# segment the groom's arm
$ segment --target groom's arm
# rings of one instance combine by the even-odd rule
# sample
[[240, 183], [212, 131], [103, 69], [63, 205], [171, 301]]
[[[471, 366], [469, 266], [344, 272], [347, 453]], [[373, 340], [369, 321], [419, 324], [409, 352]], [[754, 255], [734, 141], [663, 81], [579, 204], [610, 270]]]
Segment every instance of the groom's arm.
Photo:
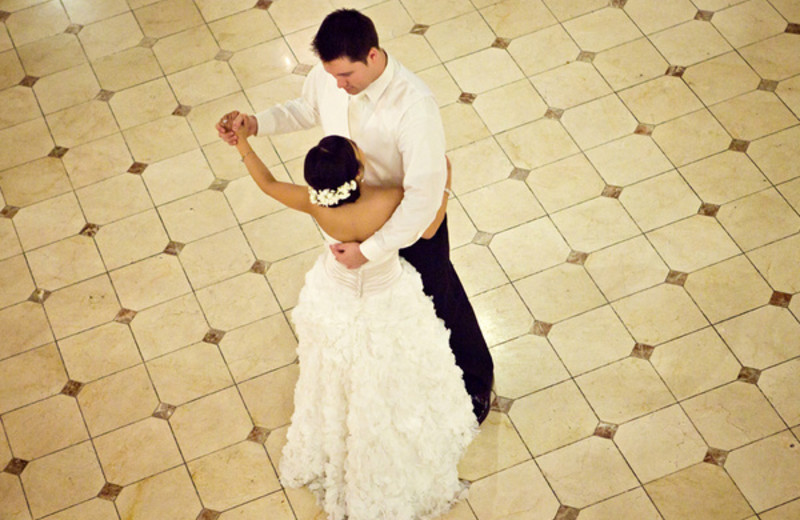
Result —
[[286, 133], [311, 128], [320, 124], [320, 117], [318, 105], [319, 94], [324, 82], [327, 78], [327, 74], [319, 63], [309, 73], [304, 82], [301, 97], [274, 106], [256, 114], [255, 118], [257, 121], [256, 136]]

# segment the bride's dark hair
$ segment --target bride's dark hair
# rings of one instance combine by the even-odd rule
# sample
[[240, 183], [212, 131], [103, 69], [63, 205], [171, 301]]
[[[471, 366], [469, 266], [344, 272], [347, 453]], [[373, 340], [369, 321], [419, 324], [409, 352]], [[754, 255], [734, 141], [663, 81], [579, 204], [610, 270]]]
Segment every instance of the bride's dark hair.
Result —
[[[362, 167], [356, 156], [353, 144], [347, 139], [341, 136], [332, 135], [325, 137], [307, 153], [304, 165], [304, 177], [307, 184], [315, 190], [330, 190], [335, 191], [344, 184], [355, 179]], [[328, 207], [336, 207], [343, 204], [354, 202], [360, 197], [360, 190], [358, 185], [347, 197]]]

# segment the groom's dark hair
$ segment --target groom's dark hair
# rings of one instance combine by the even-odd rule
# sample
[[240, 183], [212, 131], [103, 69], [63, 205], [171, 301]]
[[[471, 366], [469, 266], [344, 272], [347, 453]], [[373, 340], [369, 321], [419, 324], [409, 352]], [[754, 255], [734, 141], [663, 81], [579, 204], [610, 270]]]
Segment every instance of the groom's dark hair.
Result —
[[[331, 190], [336, 191], [338, 188], [356, 178], [363, 166], [357, 158], [351, 141], [341, 136], [333, 135], [324, 137], [315, 147], [310, 149], [306, 156], [304, 164], [304, 177], [308, 185], [315, 190]], [[347, 197], [329, 208], [356, 201], [361, 194], [358, 185]]]
[[379, 42], [377, 32], [371, 19], [354, 9], [339, 9], [329, 14], [323, 21], [312, 42], [312, 47], [314, 51], [323, 62], [329, 62], [344, 57], [354, 62], [359, 61], [366, 63], [367, 56], [371, 48], [379, 48]]

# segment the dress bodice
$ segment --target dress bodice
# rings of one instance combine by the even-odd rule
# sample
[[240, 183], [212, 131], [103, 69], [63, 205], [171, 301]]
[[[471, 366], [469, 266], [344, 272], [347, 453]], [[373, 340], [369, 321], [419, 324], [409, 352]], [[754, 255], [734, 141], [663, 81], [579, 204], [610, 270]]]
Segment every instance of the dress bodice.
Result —
[[[345, 288], [360, 296], [379, 292], [387, 288], [401, 276], [402, 266], [397, 252], [388, 256], [384, 260], [370, 261], [357, 269], [349, 269], [336, 260], [329, 248], [327, 247], [322, 259], [327, 274], [334, 280]], [[335, 244], [340, 242], [331, 237], [321, 230], [327, 245]]]

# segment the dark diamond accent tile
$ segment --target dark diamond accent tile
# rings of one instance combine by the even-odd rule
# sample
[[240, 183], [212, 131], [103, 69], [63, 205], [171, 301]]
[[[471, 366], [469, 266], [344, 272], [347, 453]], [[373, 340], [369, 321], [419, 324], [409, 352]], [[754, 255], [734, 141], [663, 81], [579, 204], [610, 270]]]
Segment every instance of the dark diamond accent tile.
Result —
[[641, 135], [649, 136], [653, 133], [655, 126], [651, 124], [641, 123], [637, 125], [635, 131], [634, 129], [634, 134]]
[[119, 485], [107, 482], [100, 491], [97, 496], [98, 498], [109, 501], [115, 501], [121, 492], [123, 487]]
[[221, 50], [215, 55], [214, 59], [218, 61], [222, 61], [226, 62], [228, 61], [233, 57], [234, 53], [230, 51], [226, 50]]
[[592, 63], [596, 56], [596, 52], [586, 51], [581, 51], [577, 57], [577, 61], [585, 62], [588, 63]]
[[176, 409], [176, 406], [166, 403], [160, 402], [152, 415], [153, 417], [165, 420], [168, 420], [172, 416]]
[[10, 474], [18, 476], [22, 473], [29, 462], [25, 460], [17, 458], [12, 458], [6, 466], [3, 471]]
[[729, 452], [727, 451], [709, 447], [709, 448], [704, 458], [703, 462], [714, 464], [723, 467], [726, 461]]
[[99, 225], [91, 223], [87, 223], [81, 230], [78, 234], [88, 237], [94, 237], [100, 229]]
[[619, 426], [616, 424], [600, 422], [597, 426], [593, 434], [595, 436], [611, 440], [617, 432]]
[[0, 211], [0, 216], [5, 217], [3, 218], [13, 219], [19, 211], [20, 209], [19, 207], [7, 205]]
[[48, 157], [58, 158], [62, 158], [68, 151], [69, 149], [65, 147], [57, 146], [56, 146], [48, 153]]
[[180, 104], [173, 110], [172, 115], [182, 117], [186, 117], [190, 112], [192, 108], [191, 106], [188, 106]]
[[612, 8], [613, 7], [623, 9], [627, 2], [627, 0], [611, 0], [610, 4]]
[[230, 181], [222, 179], [217, 178], [209, 185], [209, 189], [216, 191], [223, 192], [226, 188], [229, 185]]
[[733, 139], [729, 146], [729, 150], [739, 152], [746, 152], [749, 146], [750, 142], [745, 140]]
[[77, 397], [77, 396], [85, 385], [79, 381], [69, 380], [62, 389], [59, 393], [72, 397]]
[[137, 314], [137, 312], [133, 310], [122, 308], [115, 317], [114, 320], [115, 321], [122, 324], [130, 324], [133, 320]]
[[714, 13], [713, 11], [702, 10], [698, 10], [694, 18], [695, 20], [704, 21], [711, 21], [712, 17], [713, 17]]
[[654, 350], [653, 346], [641, 343], [636, 343], [631, 353], [631, 356], [634, 357], [646, 360], [649, 360]]
[[267, 10], [272, 5], [273, 1], [271, 0], [258, 0], [255, 5], [254, 7], [260, 9]]
[[253, 442], [260, 444], [264, 444], [266, 441], [270, 433], [270, 430], [266, 428], [255, 426], [248, 435], [247, 440]]
[[269, 265], [268, 263], [262, 260], [256, 260], [252, 266], [249, 271], [257, 274], [264, 275], [266, 272]]
[[618, 199], [622, 192], [623, 188], [618, 186], [606, 185], [601, 194], [602, 196], [610, 198]]
[[757, 384], [760, 377], [762, 371], [758, 369], [750, 367], [742, 367], [738, 375], [737, 380], [752, 384]]
[[588, 253], [572, 250], [568, 255], [566, 262], [573, 264], [580, 265], [584, 265], [589, 255]]
[[114, 96], [115, 92], [103, 89], [101, 89], [95, 97], [95, 100], [106, 102], [110, 101], [110, 99]]
[[128, 168], [127, 172], [129, 173], [136, 174], [141, 174], [144, 172], [148, 165], [147, 163], [135, 162]]
[[36, 288], [31, 294], [27, 300], [33, 302], [43, 304], [46, 300], [52, 293], [45, 289]]
[[800, 34], [800, 23], [788, 23], [788, 24], [785, 30], [786, 33], [795, 34]]
[[413, 34], [422, 35], [424, 35], [429, 28], [430, 27], [429, 25], [419, 24], [415, 24], [412, 28], [410, 32]]
[[221, 515], [221, 513], [213, 510], [204, 508], [197, 517], [197, 520], [217, 520]]
[[312, 65], [304, 64], [300, 64], [296, 65], [292, 72], [293, 74], [302, 76], [306, 76], [309, 74], [313, 67]]
[[548, 107], [545, 113], [544, 117], [551, 119], [560, 120], [563, 115], [564, 111], [563, 109], [552, 107]]
[[477, 97], [475, 94], [464, 92], [462, 92], [458, 99], [459, 102], [466, 104], [472, 104], [476, 98]]
[[757, 88], [764, 91], [771, 92], [775, 92], [778, 86], [779, 82], [774, 80], [762, 79], [759, 84]]
[[666, 283], [674, 285], [683, 286], [688, 278], [688, 273], [677, 271], [670, 270], [665, 280]]
[[711, 217], [715, 217], [719, 210], [720, 206], [712, 203], [708, 203], [704, 202], [701, 205], [698, 211], [699, 215]]
[[577, 520], [580, 510], [576, 508], [570, 506], [564, 505], [560, 505], [556, 515], [553, 520]]
[[531, 329], [531, 333], [538, 336], [546, 337], [549, 333], [553, 326], [553, 324], [546, 322], [535, 320], [533, 325]]
[[202, 341], [204, 342], [218, 345], [223, 338], [226, 332], [219, 330], [211, 328], [205, 335]]
[[669, 76], [678, 77], [682, 77], [686, 69], [685, 67], [677, 65], [670, 65], [665, 73], [665, 74]]
[[182, 250], [185, 246], [185, 244], [178, 242], [174, 241], [170, 241], [165, 248], [163, 252], [170, 255], [178, 256]]
[[64, 32], [68, 34], [71, 34], [76, 35], [82, 30], [83, 26], [84, 25], [78, 24], [70, 24]]
[[497, 396], [493, 401], [491, 406], [492, 410], [498, 411], [502, 413], [508, 413], [513, 405], [514, 400], [508, 398]]
[[497, 37], [494, 41], [490, 47], [502, 49], [507, 49], [511, 42], [511, 40], [507, 38]]
[[39, 78], [35, 76], [27, 75], [19, 82], [20, 87], [21, 86], [32, 88]]
[[4, 22], [10, 17], [11, 13], [6, 11], [0, 10], [0, 22]]
[[527, 179], [530, 173], [530, 170], [521, 168], [514, 168], [514, 169], [509, 176], [509, 179], [524, 181]]
[[774, 306], [788, 308], [792, 298], [792, 294], [782, 292], [778, 291], [774, 291], [770, 299], [769, 304]]
[[158, 41], [157, 38], [149, 37], [145, 37], [139, 42], [138, 46], [145, 48], [152, 48], [156, 43]]
[[474, 244], [488, 246], [491, 241], [493, 237], [493, 234], [481, 231], [477, 231], [471, 242]]

